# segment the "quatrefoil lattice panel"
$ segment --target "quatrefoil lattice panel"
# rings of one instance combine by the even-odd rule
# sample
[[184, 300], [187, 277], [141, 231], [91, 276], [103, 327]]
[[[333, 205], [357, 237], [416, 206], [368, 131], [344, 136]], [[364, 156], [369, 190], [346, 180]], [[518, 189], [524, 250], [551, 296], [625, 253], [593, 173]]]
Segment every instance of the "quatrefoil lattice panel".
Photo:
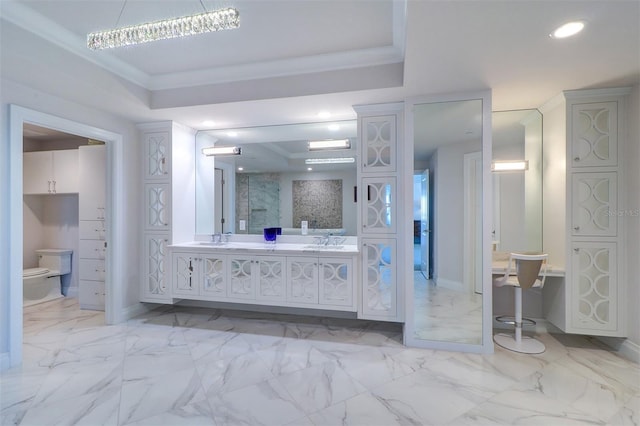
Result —
[[612, 102], [584, 105], [573, 105], [573, 114], [572, 159], [572, 167], [597, 166], [615, 166], [617, 162], [617, 102]]
[[269, 260], [263, 259], [258, 261], [259, 271], [259, 285], [258, 289], [260, 298], [284, 299], [285, 295], [285, 284], [283, 274], [283, 260]]
[[617, 175], [614, 171], [604, 173], [574, 173], [572, 177], [573, 184], [572, 219], [572, 233], [576, 236], [615, 236], [617, 232]]
[[372, 240], [363, 241], [364, 269], [364, 275], [365, 279], [363, 283], [366, 287], [364, 293], [363, 310], [366, 314], [373, 315], [395, 315], [396, 305], [396, 287], [395, 283], [396, 275], [396, 247], [395, 240], [376, 241]]
[[230, 292], [229, 296], [243, 298], [253, 298], [254, 294], [254, 290], [252, 276], [252, 260], [248, 258], [233, 258], [230, 263]]
[[226, 281], [225, 270], [225, 262], [223, 258], [209, 257], [204, 257], [204, 271], [203, 293], [210, 295], [225, 296], [226, 292], [225, 281]]
[[363, 208], [365, 209], [363, 213], [363, 231], [367, 233], [395, 233], [396, 227], [395, 209], [396, 203], [396, 180], [391, 176], [386, 178], [363, 178], [363, 185], [365, 189]]
[[168, 161], [169, 139], [168, 133], [151, 133], [146, 136], [146, 178], [161, 178], [168, 174]]
[[594, 244], [584, 243], [582, 244], [574, 244], [574, 255], [573, 264], [577, 282], [574, 286], [574, 325], [581, 328], [590, 328], [604, 330], [616, 330], [616, 314], [611, 308], [616, 306], [617, 290], [616, 275], [616, 256], [615, 243], [609, 243]]
[[148, 255], [147, 260], [147, 293], [150, 295], [155, 295], [160, 296], [166, 293], [165, 261], [166, 257], [166, 237], [151, 237], [147, 239], [147, 251]]
[[318, 303], [318, 288], [317, 265], [317, 260], [294, 259], [290, 258], [288, 261], [288, 291], [287, 298], [293, 301], [303, 303]]
[[181, 293], [192, 293], [194, 288], [193, 278], [195, 266], [195, 259], [187, 255], [174, 255], [174, 291]]
[[145, 186], [147, 206], [147, 229], [164, 229], [168, 228], [169, 220], [169, 194], [168, 185], [164, 184], [159, 184], [155, 185], [149, 185]]
[[320, 300], [320, 304], [347, 305], [351, 305], [352, 301], [350, 271], [350, 265], [341, 261], [330, 261], [324, 260], [321, 265], [321, 277]]
[[368, 172], [379, 171], [395, 172], [396, 168], [396, 125], [395, 116], [383, 116], [379, 117], [366, 117], [362, 119], [363, 166]]

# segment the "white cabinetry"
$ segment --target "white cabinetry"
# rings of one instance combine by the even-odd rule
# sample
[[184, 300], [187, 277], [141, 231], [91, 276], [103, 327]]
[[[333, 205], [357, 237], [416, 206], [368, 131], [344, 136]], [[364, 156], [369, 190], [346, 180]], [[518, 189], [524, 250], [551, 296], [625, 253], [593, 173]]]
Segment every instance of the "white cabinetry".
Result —
[[324, 256], [280, 256], [228, 253], [223, 254], [219, 253], [175, 250], [172, 254], [172, 291], [174, 297], [193, 299], [278, 306], [286, 306], [356, 311], [356, 296], [354, 284], [353, 262], [351, 258]]
[[23, 194], [55, 194], [78, 193], [78, 149], [71, 150], [42, 151], [32, 152], [25, 152], [23, 156]]
[[[623, 261], [620, 251], [624, 234], [624, 221], [618, 217], [625, 205], [622, 195], [623, 160], [618, 155], [624, 151], [625, 106], [627, 89], [572, 90], [564, 93], [563, 116], [550, 111], [551, 118], [561, 116], [565, 121], [558, 119], [558, 128], [566, 124], [566, 197], [559, 193], [555, 198], [544, 201], [553, 209], [553, 215], [561, 214], [564, 207], [566, 214], [564, 250], [566, 272], [564, 285], [559, 292], [550, 285], [543, 290], [545, 306], [550, 306], [546, 313], [547, 318], [556, 326], [569, 333], [619, 337], [626, 337], [625, 311], [626, 305], [625, 299], [627, 283], [623, 276]], [[549, 251], [553, 251], [560, 242], [546, 238]], [[549, 129], [552, 136], [555, 129]], [[553, 188], [548, 192], [554, 194]]]
[[192, 177], [195, 166], [194, 131], [176, 123], [169, 122], [138, 124], [140, 130], [141, 148], [144, 166], [142, 170], [143, 212], [143, 248], [141, 294], [141, 301], [157, 303], [171, 303], [172, 297], [168, 277], [173, 277], [174, 285], [176, 281], [175, 271], [171, 272], [171, 262], [167, 259], [168, 253], [167, 246], [174, 241], [187, 241], [192, 239], [195, 232], [195, 191], [193, 183], [188, 181]]
[[78, 165], [79, 215], [79, 249], [78, 253], [79, 263], [79, 303], [81, 308], [85, 309], [104, 310], [105, 306], [106, 250], [105, 202], [106, 186], [106, 145], [88, 145], [78, 147]]
[[358, 312], [359, 318], [403, 322], [402, 296], [404, 290], [397, 285], [397, 266], [398, 262], [396, 251], [399, 228], [397, 222], [399, 217], [397, 184], [398, 172], [402, 167], [398, 162], [398, 148], [402, 142], [403, 104], [387, 104], [355, 107], [358, 114], [359, 154], [358, 181], [360, 210], [359, 219], [359, 239], [362, 256], [362, 267], [360, 291], [361, 305]]

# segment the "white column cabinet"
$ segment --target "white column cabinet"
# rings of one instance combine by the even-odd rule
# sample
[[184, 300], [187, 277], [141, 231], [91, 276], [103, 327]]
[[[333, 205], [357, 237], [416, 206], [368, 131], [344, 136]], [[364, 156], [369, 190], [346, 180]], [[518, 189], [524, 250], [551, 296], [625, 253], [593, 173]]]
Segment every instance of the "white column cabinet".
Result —
[[[627, 281], [624, 276], [623, 259], [620, 252], [624, 239], [624, 221], [618, 214], [624, 211], [625, 202], [621, 185], [624, 179], [623, 161], [619, 154], [624, 151], [625, 137], [625, 108], [628, 89], [617, 89], [578, 90], [564, 92], [564, 104], [550, 110], [551, 122], [566, 126], [566, 174], [566, 195], [559, 193], [552, 199], [545, 198], [551, 213], [550, 220], [565, 210], [565, 235], [564, 246], [557, 252], [564, 253], [566, 273], [564, 285], [561, 289], [545, 286], [543, 293], [546, 318], [567, 333], [617, 337], [627, 337], [625, 320]], [[556, 251], [559, 242], [547, 240], [548, 251]], [[554, 127], [545, 132], [551, 135], [559, 134]], [[555, 158], [547, 158], [550, 163]]]
[[78, 167], [79, 217], [79, 249], [78, 253], [80, 273], [78, 300], [80, 307], [84, 309], [104, 310], [106, 290], [105, 286], [106, 272], [106, 220], [106, 145], [87, 145], [78, 147], [77, 153]]
[[[176, 240], [181, 241], [191, 240], [195, 232], [195, 215], [193, 211], [195, 203], [195, 191], [184, 181], [192, 175], [189, 168], [195, 167], [194, 131], [173, 122], [158, 122], [138, 125], [140, 131], [141, 151], [143, 166], [141, 173], [143, 200], [142, 213], [143, 242], [140, 297], [141, 301], [157, 303], [172, 303], [172, 292], [177, 290], [168, 283], [172, 280], [164, 276], [176, 278], [172, 267], [175, 263], [165, 258], [168, 254], [167, 246]], [[182, 294], [187, 289], [181, 288], [176, 295]], [[174, 192], [178, 193], [178, 199], [174, 199]]]
[[25, 152], [23, 156], [23, 194], [59, 194], [78, 193], [78, 149], [65, 150]]
[[398, 285], [397, 276], [398, 259], [396, 250], [398, 234], [401, 230], [397, 223], [400, 216], [397, 185], [398, 173], [402, 166], [399, 162], [399, 148], [403, 139], [402, 133], [403, 123], [403, 104], [383, 104], [354, 107], [358, 115], [358, 130], [359, 166], [357, 171], [358, 183], [359, 220], [358, 233], [362, 261], [361, 268], [358, 318], [402, 322], [404, 314], [403, 303], [403, 289]]

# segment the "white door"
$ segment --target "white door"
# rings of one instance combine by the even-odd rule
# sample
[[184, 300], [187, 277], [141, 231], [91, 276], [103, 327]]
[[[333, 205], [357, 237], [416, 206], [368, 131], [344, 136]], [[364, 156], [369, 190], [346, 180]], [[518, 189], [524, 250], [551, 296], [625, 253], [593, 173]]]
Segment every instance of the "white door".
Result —
[[430, 254], [429, 247], [431, 231], [429, 227], [429, 169], [426, 169], [421, 176], [421, 205], [420, 209], [421, 213], [420, 228], [420, 239], [421, 261], [420, 269], [423, 275], [426, 279], [430, 279], [430, 271], [429, 273], [430, 265], [429, 260]]

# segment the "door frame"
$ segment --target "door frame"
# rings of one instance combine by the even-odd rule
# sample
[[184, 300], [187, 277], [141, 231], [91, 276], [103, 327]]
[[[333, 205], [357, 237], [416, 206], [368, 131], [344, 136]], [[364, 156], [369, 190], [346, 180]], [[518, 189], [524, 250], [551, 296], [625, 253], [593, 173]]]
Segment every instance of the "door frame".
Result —
[[16, 105], [9, 104], [9, 180], [10, 178], [8, 219], [9, 225], [9, 306], [9, 361], [10, 367], [18, 366], [22, 360], [23, 324], [23, 293], [22, 280], [23, 258], [23, 124], [27, 123], [105, 142], [107, 151], [106, 168], [106, 193], [105, 206], [107, 214], [105, 219], [107, 248], [106, 252], [105, 305], [105, 320], [108, 325], [123, 321], [123, 285], [126, 281], [123, 271], [124, 261], [123, 257], [124, 249], [123, 226], [125, 218], [124, 211], [124, 151], [122, 135], [95, 127]]

